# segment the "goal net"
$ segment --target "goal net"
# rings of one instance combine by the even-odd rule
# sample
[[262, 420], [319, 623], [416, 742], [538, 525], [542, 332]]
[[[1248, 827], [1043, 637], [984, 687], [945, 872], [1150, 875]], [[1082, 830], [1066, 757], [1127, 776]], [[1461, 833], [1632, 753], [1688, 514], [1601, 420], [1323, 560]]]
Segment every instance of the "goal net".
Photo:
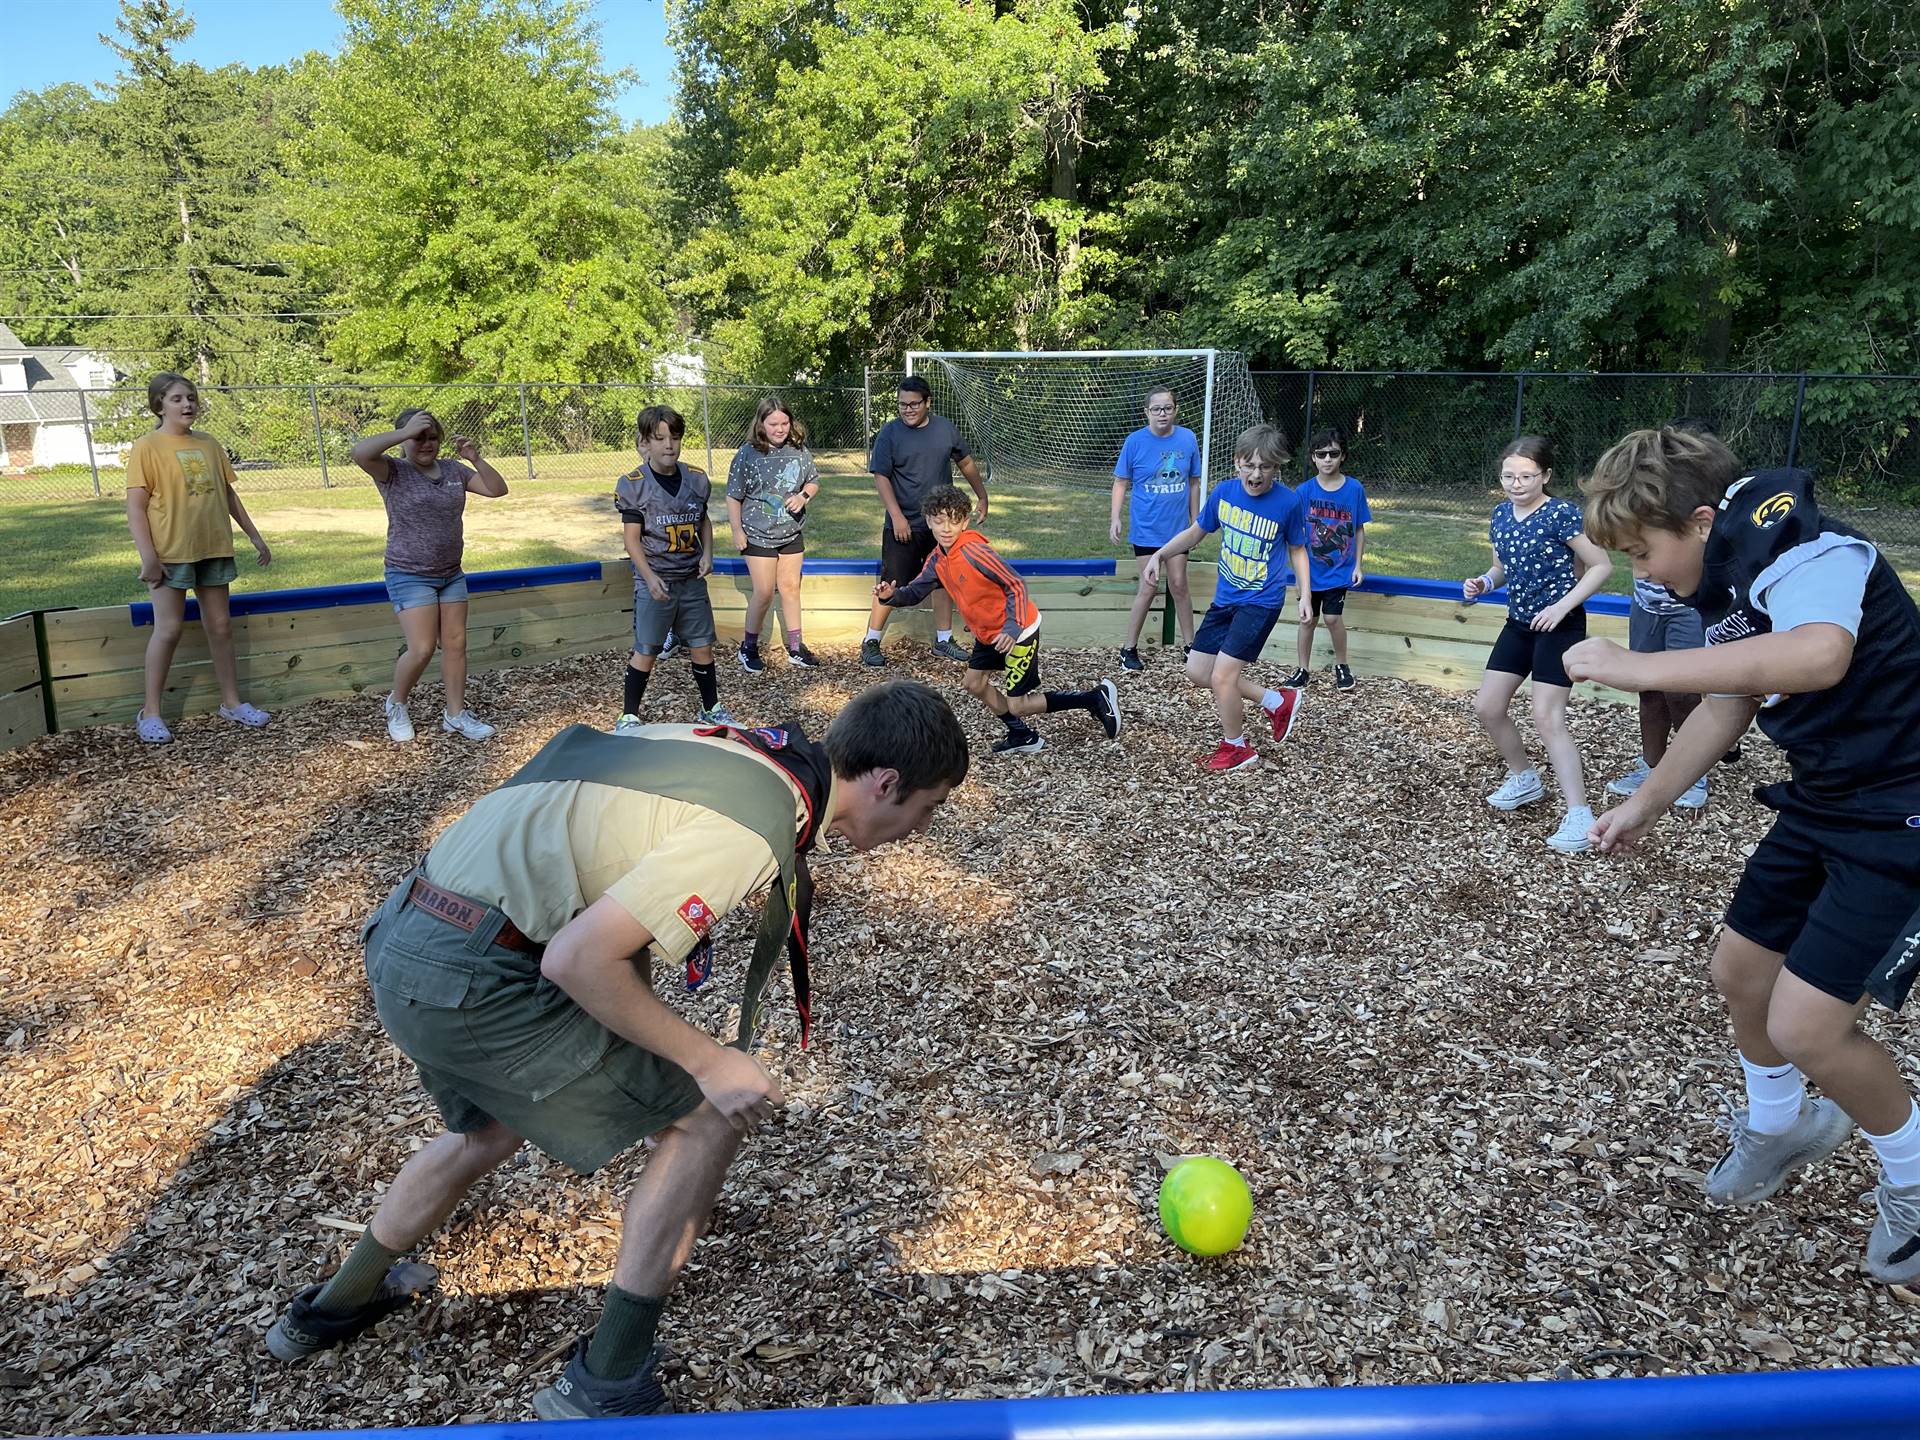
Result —
[[1192, 430], [1201, 443], [1209, 486], [1232, 473], [1234, 442], [1243, 431], [1263, 418], [1245, 357], [1235, 352], [1212, 350], [1082, 352], [909, 352], [906, 372], [926, 379], [932, 392], [934, 410], [952, 420], [997, 482], [1109, 489], [1123, 440], [1145, 423], [1144, 404], [1149, 390], [1171, 387], [1179, 404], [1178, 423]]

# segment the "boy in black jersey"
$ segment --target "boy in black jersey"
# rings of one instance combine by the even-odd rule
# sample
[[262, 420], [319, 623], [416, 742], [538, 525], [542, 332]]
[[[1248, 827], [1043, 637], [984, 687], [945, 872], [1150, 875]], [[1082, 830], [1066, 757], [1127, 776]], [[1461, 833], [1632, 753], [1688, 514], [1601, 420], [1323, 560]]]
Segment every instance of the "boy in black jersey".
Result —
[[[1705, 696], [1637, 792], [1594, 824], [1592, 836], [1602, 850], [1631, 849], [1673, 801], [1725, 753], [1752, 720], [1788, 754], [1792, 779], [1757, 792], [1779, 816], [1744, 868], [1711, 964], [1714, 983], [1728, 1004], [1746, 1078], [1748, 1109], [1735, 1118], [1732, 1149], [1706, 1177], [1710, 1199], [1750, 1205], [1777, 1192], [1793, 1171], [1840, 1148], [1858, 1123], [1883, 1166], [1866, 1266], [1882, 1282], [1920, 1280], [1920, 1113], [1890, 1054], [1857, 1027], [1870, 998], [1897, 1010], [1920, 969], [1920, 612], [1885, 559], [1865, 536], [1822, 514], [1805, 470], [1746, 472], [1718, 439], [1668, 428], [1633, 433], [1606, 452], [1585, 484], [1587, 531], [1701, 613], [1706, 648], [1637, 655], [1601, 639], [1574, 646], [1564, 659], [1570, 675], [1627, 690], [1695, 691]], [[1806, 1096], [1803, 1075], [1819, 1083], [1824, 1099]]]

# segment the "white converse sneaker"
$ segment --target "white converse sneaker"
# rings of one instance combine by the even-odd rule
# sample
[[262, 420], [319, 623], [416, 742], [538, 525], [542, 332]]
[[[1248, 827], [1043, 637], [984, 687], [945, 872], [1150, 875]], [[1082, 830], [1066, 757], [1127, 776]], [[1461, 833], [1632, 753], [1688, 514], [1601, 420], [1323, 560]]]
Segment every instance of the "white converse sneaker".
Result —
[[464, 709], [456, 715], [443, 714], [443, 728], [446, 732], [459, 734], [471, 740], [478, 741], [488, 739], [496, 733], [495, 727], [480, 721], [472, 715], [470, 710]]
[[1501, 811], [1510, 811], [1538, 801], [1544, 794], [1544, 785], [1537, 770], [1529, 769], [1524, 771], [1510, 772], [1500, 787], [1486, 798], [1488, 804]]
[[396, 702], [390, 694], [385, 701], [385, 712], [388, 734], [395, 743], [407, 743], [415, 739], [416, 732], [405, 704]]
[[1594, 823], [1594, 817], [1590, 807], [1569, 808], [1557, 830], [1546, 842], [1550, 847], [1562, 853], [1570, 854], [1584, 852], [1590, 848], [1589, 831]]

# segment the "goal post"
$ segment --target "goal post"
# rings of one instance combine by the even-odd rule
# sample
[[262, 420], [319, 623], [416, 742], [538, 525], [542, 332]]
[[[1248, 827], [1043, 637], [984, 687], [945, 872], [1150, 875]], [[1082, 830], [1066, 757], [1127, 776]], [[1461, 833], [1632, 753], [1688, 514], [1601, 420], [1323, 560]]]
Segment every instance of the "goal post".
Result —
[[1151, 389], [1171, 388], [1179, 405], [1179, 423], [1193, 430], [1201, 448], [1206, 486], [1220, 482], [1233, 470], [1233, 442], [1245, 428], [1263, 419], [1245, 356], [1215, 348], [1051, 351], [909, 351], [905, 373], [927, 380], [936, 411], [949, 417], [998, 483], [1108, 490], [1121, 447], [1128, 434], [1145, 424], [1144, 401]]

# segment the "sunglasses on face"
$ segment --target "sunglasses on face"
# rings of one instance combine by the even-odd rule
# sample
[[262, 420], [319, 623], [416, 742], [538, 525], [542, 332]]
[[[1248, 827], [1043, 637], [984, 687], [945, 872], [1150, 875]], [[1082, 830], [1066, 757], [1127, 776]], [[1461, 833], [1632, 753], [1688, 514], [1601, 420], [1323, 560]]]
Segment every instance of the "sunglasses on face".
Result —
[[1337, 459], [1342, 457], [1343, 451], [1336, 449], [1325, 449], [1312, 452], [1314, 459]]

